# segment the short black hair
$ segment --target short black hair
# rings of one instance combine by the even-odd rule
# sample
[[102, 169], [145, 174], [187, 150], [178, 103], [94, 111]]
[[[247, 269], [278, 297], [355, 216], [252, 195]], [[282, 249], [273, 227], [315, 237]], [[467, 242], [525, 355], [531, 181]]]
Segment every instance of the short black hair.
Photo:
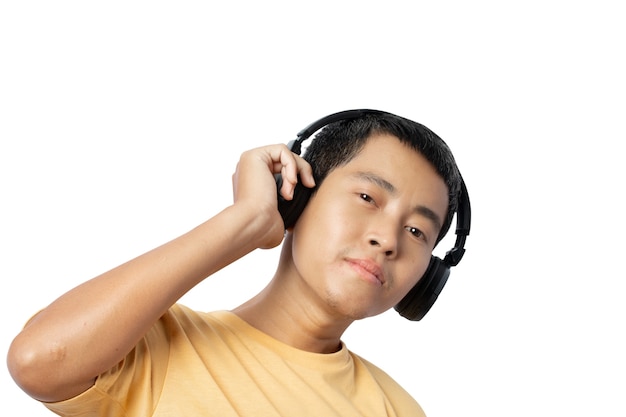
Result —
[[311, 164], [317, 188], [319, 187], [328, 174], [334, 169], [347, 163], [357, 155], [371, 136], [375, 134], [389, 134], [394, 136], [427, 159], [432, 165], [447, 185], [449, 198], [447, 214], [438, 237], [437, 243], [443, 238], [449, 229], [458, 207], [458, 197], [461, 190], [462, 179], [453, 155], [447, 144], [436, 134], [424, 125], [390, 113], [378, 112], [367, 113], [357, 118], [339, 121], [328, 125], [319, 131], [304, 153], [303, 158]]

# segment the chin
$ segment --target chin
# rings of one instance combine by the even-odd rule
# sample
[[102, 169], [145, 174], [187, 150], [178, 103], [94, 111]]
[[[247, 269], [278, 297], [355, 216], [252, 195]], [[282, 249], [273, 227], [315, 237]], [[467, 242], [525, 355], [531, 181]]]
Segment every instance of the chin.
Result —
[[337, 316], [347, 320], [356, 321], [381, 314], [385, 310], [376, 309], [370, 304], [365, 303], [361, 300], [348, 299], [344, 298], [339, 298], [329, 294], [327, 299], [327, 303]]

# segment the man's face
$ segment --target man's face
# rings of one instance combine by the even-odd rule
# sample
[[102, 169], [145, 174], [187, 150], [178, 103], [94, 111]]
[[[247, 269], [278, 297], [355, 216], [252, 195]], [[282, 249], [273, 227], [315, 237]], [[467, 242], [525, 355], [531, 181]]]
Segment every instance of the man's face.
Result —
[[416, 283], [426, 270], [448, 206], [448, 190], [443, 180], [426, 159], [391, 135], [379, 134], [371, 137], [357, 156], [346, 164], [331, 171], [312, 197], [293, 230], [292, 254], [295, 270], [311, 294], [310, 301], [340, 317], [354, 320], [378, 314], [396, 305]]

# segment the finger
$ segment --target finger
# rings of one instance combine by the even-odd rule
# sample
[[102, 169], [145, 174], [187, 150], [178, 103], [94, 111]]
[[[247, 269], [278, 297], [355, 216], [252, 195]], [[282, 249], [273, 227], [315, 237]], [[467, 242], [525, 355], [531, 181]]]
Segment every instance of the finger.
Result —
[[315, 186], [315, 182], [312, 168], [308, 162], [298, 155], [292, 153], [292, 158], [286, 158], [290, 162], [282, 164], [281, 169], [281, 175], [283, 178], [282, 186], [280, 191], [282, 196], [288, 199], [291, 199], [297, 183], [301, 181], [303, 185], [310, 188]]
[[301, 181], [304, 186], [311, 188], [316, 185], [313, 173], [313, 170], [311, 166], [307, 161], [302, 158], [297, 159], [298, 167], [298, 173]]

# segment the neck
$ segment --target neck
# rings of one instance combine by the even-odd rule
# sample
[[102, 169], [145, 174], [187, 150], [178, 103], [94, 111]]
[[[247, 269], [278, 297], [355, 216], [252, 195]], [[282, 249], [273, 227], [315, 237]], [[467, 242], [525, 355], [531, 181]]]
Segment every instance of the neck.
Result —
[[298, 349], [318, 353], [332, 353], [338, 351], [341, 346], [341, 338], [344, 332], [354, 320], [334, 315], [324, 304], [323, 300], [316, 299], [309, 288], [288, 268], [280, 268], [265, 289], [247, 302], [233, 310], [235, 314], [257, 329], [280, 341]]

